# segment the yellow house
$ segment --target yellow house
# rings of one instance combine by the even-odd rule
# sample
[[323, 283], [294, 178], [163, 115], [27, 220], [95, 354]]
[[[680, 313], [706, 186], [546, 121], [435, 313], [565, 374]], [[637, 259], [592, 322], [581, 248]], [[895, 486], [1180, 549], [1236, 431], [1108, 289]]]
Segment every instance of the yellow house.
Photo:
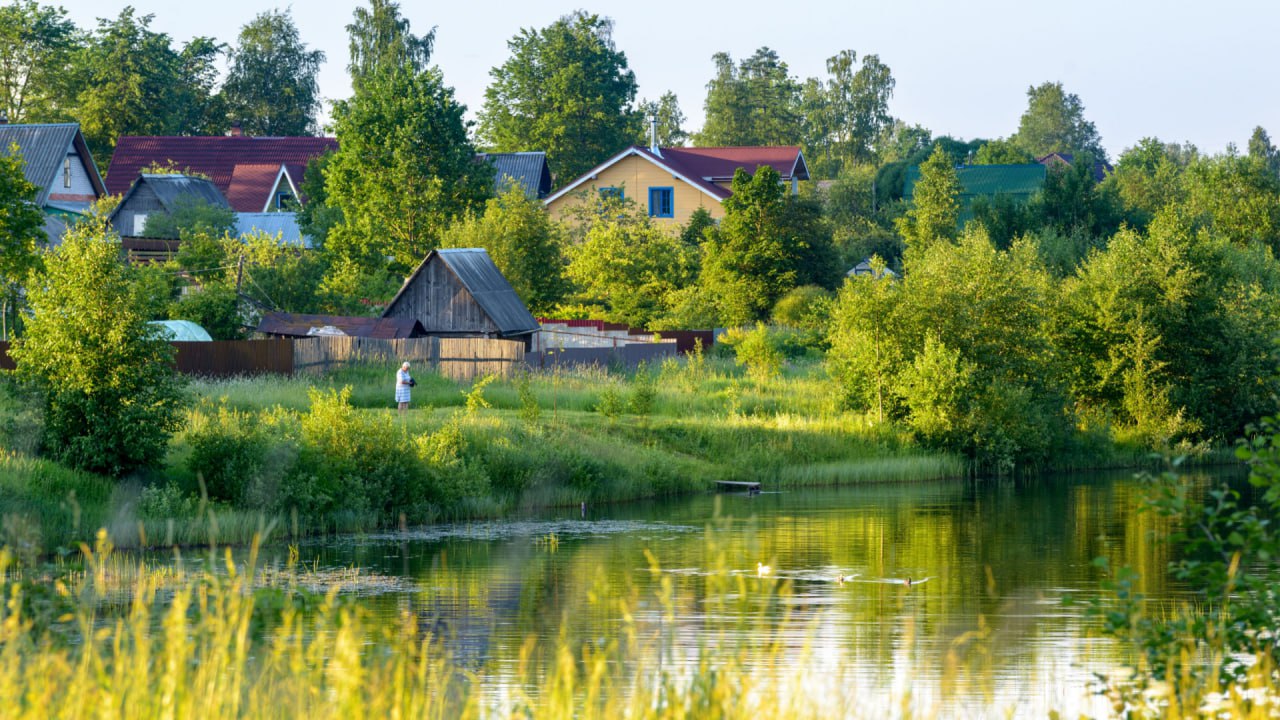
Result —
[[760, 166], [773, 166], [795, 193], [799, 181], [809, 179], [807, 168], [799, 146], [693, 148], [665, 148], [632, 146], [547, 197], [544, 203], [553, 219], [562, 220], [573, 207], [594, 199], [596, 195], [615, 195], [631, 199], [659, 223], [673, 226], [686, 224], [697, 208], [704, 208], [717, 220], [725, 216], [721, 202], [731, 195], [730, 185], [734, 172], [740, 167], [753, 174]]

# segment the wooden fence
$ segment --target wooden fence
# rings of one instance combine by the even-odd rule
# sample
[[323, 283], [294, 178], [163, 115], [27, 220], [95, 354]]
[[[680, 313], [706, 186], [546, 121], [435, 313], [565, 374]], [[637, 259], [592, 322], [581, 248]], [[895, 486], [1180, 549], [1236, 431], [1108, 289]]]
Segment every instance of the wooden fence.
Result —
[[[298, 372], [321, 374], [351, 363], [383, 363], [393, 368], [406, 359], [420, 368], [437, 370], [446, 377], [466, 383], [488, 374], [508, 376], [524, 365], [524, 342], [508, 340], [477, 338], [445, 338], [429, 337], [399, 340], [346, 337], [320, 338], [198, 342], [173, 342], [176, 352], [176, 367], [182, 374], [217, 377], [271, 373], [288, 375]], [[14, 365], [7, 352], [9, 343], [0, 341], [0, 369], [13, 369]]]
[[325, 373], [349, 363], [382, 363], [392, 367], [406, 360], [416, 366], [435, 369], [443, 376], [459, 381], [468, 382], [488, 374], [508, 377], [525, 362], [524, 342], [500, 339], [427, 337], [408, 339], [383, 339], [348, 337], [320, 337], [294, 340], [293, 368], [294, 372]]

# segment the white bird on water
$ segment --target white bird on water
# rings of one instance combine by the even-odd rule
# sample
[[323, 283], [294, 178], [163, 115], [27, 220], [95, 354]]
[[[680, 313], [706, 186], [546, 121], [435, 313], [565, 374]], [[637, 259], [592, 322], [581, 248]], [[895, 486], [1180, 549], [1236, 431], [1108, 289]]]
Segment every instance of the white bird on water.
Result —
[[860, 575], [855, 573], [855, 574], [848, 575], [836, 574], [836, 582], [840, 585], [850, 582]]
[[757, 577], [765, 577], [771, 574], [772, 570], [770, 566], [757, 562]]

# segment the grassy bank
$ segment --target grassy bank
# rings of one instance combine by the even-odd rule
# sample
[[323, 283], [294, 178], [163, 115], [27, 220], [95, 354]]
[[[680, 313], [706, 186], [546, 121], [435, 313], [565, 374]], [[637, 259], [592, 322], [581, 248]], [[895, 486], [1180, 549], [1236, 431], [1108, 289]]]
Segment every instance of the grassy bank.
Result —
[[[596, 369], [558, 370], [464, 386], [428, 373], [419, 373], [412, 409], [404, 415], [393, 409], [391, 370], [357, 366], [326, 377], [262, 378], [193, 382], [185, 429], [173, 438], [164, 467], [150, 475], [113, 482], [31, 458], [39, 425], [10, 397], [3, 401], [9, 452], [0, 463], [0, 508], [5, 516], [2, 538], [15, 548], [71, 549], [104, 526], [118, 547], [244, 541], [267, 530], [275, 538], [322, 533], [366, 531], [397, 524], [498, 516], [536, 507], [607, 503], [712, 490], [715, 480], [756, 480], [771, 488], [880, 482], [913, 482], [965, 476], [970, 468], [963, 458], [921, 448], [896, 427], [841, 410], [834, 386], [819, 363], [793, 365], [772, 378], [750, 378], [728, 361], [698, 357], [630, 374]], [[1061, 459], [1063, 469], [1141, 464], [1149, 454], [1094, 440]]]

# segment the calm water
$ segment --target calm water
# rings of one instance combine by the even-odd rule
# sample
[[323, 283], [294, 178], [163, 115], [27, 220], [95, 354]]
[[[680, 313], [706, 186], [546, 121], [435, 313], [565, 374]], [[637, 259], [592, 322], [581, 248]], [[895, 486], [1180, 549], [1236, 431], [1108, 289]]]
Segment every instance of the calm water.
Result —
[[[515, 675], [521, 647], [530, 635], [551, 643], [565, 629], [574, 642], [598, 643], [622, 633], [624, 609], [644, 637], [654, 639], [665, 663], [691, 663], [704, 648], [737, 648], [763, 672], [810, 663], [814, 692], [830, 697], [833, 714], [895, 712], [907, 701], [914, 712], [964, 716], [1044, 716], [1049, 708], [1103, 715], [1106, 706], [1089, 693], [1093, 678], [1116, 667], [1120, 650], [1098, 634], [1084, 607], [1099, 594], [1100, 571], [1091, 563], [1099, 555], [1141, 570], [1147, 596], [1166, 601], [1186, 596], [1163, 575], [1169, 552], [1157, 539], [1169, 529], [1153, 514], [1140, 512], [1140, 487], [1130, 473], [1041, 478], [1034, 483], [960, 482], [797, 491], [763, 495], [708, 495], [663, 502], [566, 510], [514, 522], [450, 526], [303, 546], [302, 559], [323, 568], [351, 568], [391, 579], [363, 599], [374, 612], [394, 617], [407, 608], [446, 641], [461, 663], [486, 669], [487, 681], [498, 695]], [[666, 582], [672, 590], [670, 617], [656, 598]], [[772, 566], [771, 578], [757, 578], [757, 562]], [[835, 575], [857, 575], [851, 582], [836, 583]]]

